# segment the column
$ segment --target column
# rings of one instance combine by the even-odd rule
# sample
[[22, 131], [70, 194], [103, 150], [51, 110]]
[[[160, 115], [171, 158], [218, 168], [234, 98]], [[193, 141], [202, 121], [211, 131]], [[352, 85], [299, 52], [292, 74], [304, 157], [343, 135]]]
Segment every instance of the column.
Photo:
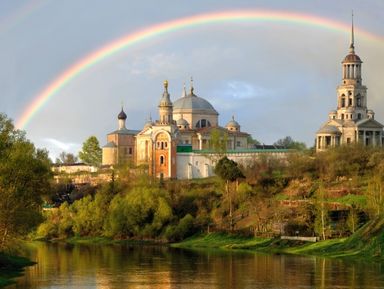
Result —
[[365, 147], [366, 143], [366, 132], [367, 131], [363, 130], [363, 144]]
[[199, 144], [199, 150], [202, 150], [202, 139], [201, 135], [198, 136]]
[[372, 145], [375, 146], [376, 146], [376, 131], [372, 131]]

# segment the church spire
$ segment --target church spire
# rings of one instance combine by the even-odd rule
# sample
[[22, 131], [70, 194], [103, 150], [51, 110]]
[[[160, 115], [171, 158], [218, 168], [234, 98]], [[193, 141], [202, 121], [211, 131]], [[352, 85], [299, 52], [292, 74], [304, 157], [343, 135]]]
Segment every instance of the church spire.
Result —
[[353, 16], [354, 18], [353, 9], [352, 11], [352, 19], [351, 34], [351, 41], [349, 49], [350, 50], [349, 52], [353, 54], [355, 53], [354, 48], [354, 25]]

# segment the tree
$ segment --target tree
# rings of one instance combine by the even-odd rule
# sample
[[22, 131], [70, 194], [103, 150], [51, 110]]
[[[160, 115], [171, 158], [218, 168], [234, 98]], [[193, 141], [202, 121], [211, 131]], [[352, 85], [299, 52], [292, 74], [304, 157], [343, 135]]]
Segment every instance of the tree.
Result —
[[231, 231], [233, 227], [232, 204], [232, 194], [229, 187], [230, 183], [236, 181], [241, 178], [244, 178], [244, 176], [238, 165], [235, 161], [228, 159], [226, 156], [220, 159], [215, 167], [215, 172], [220, 178], [226, 182], [226, 192], [229, 199], [229, 209], [230, 225]]
[[91, 136], [84, 142], [82, 147], [82, 151], [79, 152], [79, 156], [81, 160], [87, 164], [95, 166], [99, 166], [101, 164], [102, 160], [102, 150], [100, 147], [98, 139], [94, 136]]
[[64, 152], [60, 153], [59, 158], [56, 158], [55, 163], [58, 164], [65, 164], [65, 165], [69, 164], [73, 164], [77, 162], [78, 160], [78, 159], [75, 155], [71, 153], [67, 153], [63, 151]]
[[379, 217], [383, 215], [384, 211], [384, 178], [381, 172], [372, 177], [371, 178], [368, 183], [368, 186], [366, 194], [367, 198], [367, 202], [368, 208], [372, 217]]
[[321, 236], [323, 240], [325, 240], [327, 235], [327, 230], [329, 223], [329, 219], [328, 212], [327, 208], [325, 204], [325, 191], [324, 186], [322, 182], [320, 182], [319, 186], [316, 192], [315, 207], [316, 214], [315, 217], [315, 232]]
[[291, 138], [293, 137], [287, 136], [286, 137], [278, 140], [274, 143], [274, 145], [279, 146], [281, 146], [287, 149], [305, 150], [306, 149], [306, 145], [305, 143], [296, 141]]
[[33, 144], [26, 139], [24, 132], [15, 129], [11, 121], [4, 114], [0, 114], [0, 250], [4, 249], [7, 244], [12, 238], [21, 236], [25, 234], [35, 227], [41, 220], [41, 210], [42, 196], [48, 193], [50, 185], [51, 169], [47, 151], [34, 148]]

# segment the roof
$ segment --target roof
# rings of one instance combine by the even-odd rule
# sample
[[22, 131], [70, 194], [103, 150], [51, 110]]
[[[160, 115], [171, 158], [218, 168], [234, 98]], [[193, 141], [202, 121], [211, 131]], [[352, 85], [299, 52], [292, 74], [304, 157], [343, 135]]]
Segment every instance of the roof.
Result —
[[384, 126], [380, 123], [377, 121], [373, 119], [363, 119], [365, 120], [361, 120], [356, 123], [356, 126], [359, 127], [376, 128], [383, 128]]
[[214, 129], [225, 132], [226, 133], [229, 135], [245, 136], [249, 136], [249, 134], [244, 132], [236, 131], [231, 131], [225, 128], [219, 126], [216, 126], [212, 127], [207, 127], [196, 129], [195, 128], [196, 133], [205, 134], [210, 134], [213, 129]]
[[239, 123], [232, 118], [226, 125], [226, 127], [233, 127], [238, 128], [240, 127]]
[[110, 133], [108, 135], [116, 134], [127, 135], [136, 135], [141, 131], [139, 130], [131, 130], [124, 128], [117, 130]]
[[187, 126], [190, 124], [183, 118], [181, 118], [177, 120], [176, 123], [178, 126]]
[[349, 54], [344, 58], [343, 63], [346, 62], [362, 63], [362, 62], [359, 56], [354, 53], [351, 53]]
[[123, 107], [121, 111], [118, 115], [118, 119], [126, 120], [127, 118], [127, 116], [123, 110]]
[[102, 147], [105, 148], [116, 148], [117, 147], [115, 143], [113, 142], [108, 142], [107, 144]]
[[317, 132], [317, 133], [330, 134], [341, 134], [341, 133], [338, 128], [332, 125], [326, 124], [327, 125], [323, 125]]
[[194, 110], [208, 114], [213, 114], [218, 115], [218, 113], [210, 103], [206, 100], [202, 98], [197, 96], [191, 92], [188, 96], [182, 97], [175, 101], [173, 105], [173, 108], [174, 112], [179, 112], [185, 110]]

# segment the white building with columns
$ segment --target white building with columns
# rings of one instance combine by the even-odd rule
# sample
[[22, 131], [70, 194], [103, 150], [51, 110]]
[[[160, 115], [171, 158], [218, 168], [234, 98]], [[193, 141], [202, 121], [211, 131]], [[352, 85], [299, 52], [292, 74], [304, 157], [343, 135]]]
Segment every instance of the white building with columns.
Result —
[[328, 148], [350, 143], [360, 143], [366, 146], [378, 146], [382, 147], [384, 142], [383, 125], [375, 120], [375, 113], [367, 107], [367, 88], [362, 82], [362, 62], [359, 56], [355, 53], [354, 40], [354, 30], [352, 21], [351, 41], [348, 54], [342, 62], [342, 82], [337, 88], [337, 109], [330, 112], [328, 120], [323, 124], [316, 134], [316, 151], [323, 151]]

